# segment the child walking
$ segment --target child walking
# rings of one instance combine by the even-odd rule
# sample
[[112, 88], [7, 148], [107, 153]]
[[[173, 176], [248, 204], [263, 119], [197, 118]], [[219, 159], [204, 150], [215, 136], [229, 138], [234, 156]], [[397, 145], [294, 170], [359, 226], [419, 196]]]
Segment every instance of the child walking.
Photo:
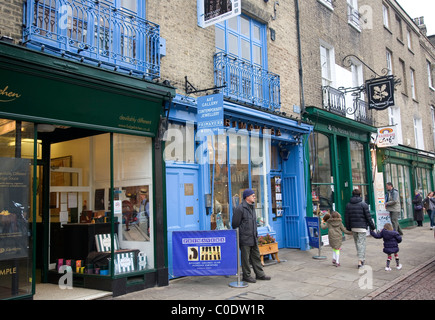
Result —
[[402, 242], [402, 238], [398, 232], [393, 230], [391, 223], [386, 223], [383, 229], [379, 233], [372, 230], [370, 232], [373, 237], [379, 239], [383, 239], [384, 243], [384, 247], [383, 252], [388, 255], [385, 270], [387, 271], [391, 271], [390, 263], [392, 259], [392, 255], [394, 255], [396, 262], [396, 267], [399, 271], [403, 266], [399, 263], [399, 254], [398, 256], [399, 248], [398, 243]]
[[340, 253], [342, 242], [342, 232], [345, 232], [347, 234], [352, 234], [352, 232], [346, 230], [342, 222], [341, 216], [338, 212], [334, 211], [330, 214], [326, 214], [323, 218], [321, 225], [321, 228], [324, 229], [328, 228], [328, 233], [329, 243], [333, 251], [332, 263], [337, 267], [341, 266], [340, 265], [339, 259], [340, 257]]

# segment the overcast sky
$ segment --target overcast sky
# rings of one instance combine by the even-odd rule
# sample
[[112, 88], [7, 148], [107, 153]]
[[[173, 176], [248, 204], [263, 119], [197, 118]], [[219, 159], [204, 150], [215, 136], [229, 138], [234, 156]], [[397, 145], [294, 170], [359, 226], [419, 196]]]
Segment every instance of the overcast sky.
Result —
[[428, 31], [427, 35], [435, 35], [435, 0], [396, 0], [400, 5], [408, 14], [411, 18], [415, 18], [419, 17], [424, 16], [424, 20]]

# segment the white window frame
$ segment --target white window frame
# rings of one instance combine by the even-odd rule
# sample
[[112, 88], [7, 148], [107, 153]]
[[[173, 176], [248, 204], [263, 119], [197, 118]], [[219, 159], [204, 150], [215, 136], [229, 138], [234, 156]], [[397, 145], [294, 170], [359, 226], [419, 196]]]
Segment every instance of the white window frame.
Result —
[[432, 65], [430, 61], [426, 60], [427, 64], [428, 81], [429, 88], [433, 90], [435, 90], [435, 88], [432, 86], [434, 85], [433, 82]]
[[431, 124], [433, 137], [433, 141], [434, 151], [435, 149], [435, 106], [433, 105], [430, 106], [431, 112]]
[[408, 49], [412, 51], [412, 39], [411, 32], [409, 28], [407, 28], [407, 41]]
[[335, 78], [335, 67], [334, 69], [335, 62], [335, 55], [334, 48], [328, 44], [321, 41], [320, 48], [320, 58], [321, 68], [322, 86], [333, 86]]
[[394, 125], [396, 126], [398, 143], [403, 145], [403, 137], [402, 132], [401, 117], [400, 108], [397, 106], [392, 106], [388, 109], [389, 125], [393, 126]]
[[411, 91], [411, 95], [412, 99], [416, 100], [417, 99], [416, 92], [415, 75], [415, 70], [411, 68], [410, 69], [410, 73]]
[[392, 75], [393, 74], [392, 53], [388, 48], [386, 51], [386, 58], [388, 73], [388, 75]]
[[358, 4], [358, 0], [347, 0], [348, 8], [348, 24], [352, 26], [354, 28], [360, 33], [362, 29], [361, 28], [359, 16], [360, 18], [360, 16]]
[[383, 5], [383, 21], [384, 27], [388, 28], [388, 29], [390, 28], [389, 21], [389, 7], [387, 7], [384, 3]]
[[424, 138], [423, 131], [422, 120], [423, 119], [414, 117], [414, 129], [415, 141], [415, 145], [416, 149], [424, 150]]

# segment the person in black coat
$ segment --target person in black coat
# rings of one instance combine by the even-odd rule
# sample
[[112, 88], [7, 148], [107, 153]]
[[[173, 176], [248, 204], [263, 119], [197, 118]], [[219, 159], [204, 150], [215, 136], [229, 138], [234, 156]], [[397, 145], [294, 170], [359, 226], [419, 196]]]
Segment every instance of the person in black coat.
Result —
[[361, 195], [361, 191], [358, 189], [353, 189], [352, 196], [349, 202], [346, 206], [345, 213], [345, 217], [346, 229], [353, 232], [353, 235], [356, 247], [358, 259], [358, 268], [360, 268], [364, 265], [365, 261], [366, 241], [366, 234], [368, 225], [373, 231], [375, 227], [371, 217], [369, 208], [367, 204], [362, 200]]
[[393, 226], [389, 223], [385, 223], [384, 227], [380, 233], [378, 233], [373, 230], [370, 231], [371, 235], [375, 238], [384, 240], [384, 247], [383, 252], [388, 255], [385, 271], [391, 271], [390, 264], [392, 258], [392, 254], [394, 254], [396, 262], [396, 268], [400, 270], [402, 266], [399, 262], [399, 255], [398, 257], [399, 248], [398, 244], [402, 241], [402, 238], [398, 232], [393, 230]]
[[256, 281], [251, 275], [250, 263], [252, 263], [253, 268], [256, 275], [256, 279], [261, 280], [270, 280], [271, 278], [265, 275], [261, 262], [261, 258], [257, 240], [257, 229], [256, 216], [254, 208], [255, 200], [255, 192], [251, 189], [246, 189], [243, 193], [243, 199], [241, 204], [235, 209], [232, 220], [232, 228], [234, 229], [239, 228], [239, 242], [241, 253], [241, 261], [243, 276], [242, 280], [251, 283], [255, 283]]
[[415, 190], [415, 195], [413, 200], [412, 200], [414, 207], [414, 221], [416, 221], [418, 227], [422, 227], [423, 225], [424, 216], [423, 209], [423, 199], [420, 190]]

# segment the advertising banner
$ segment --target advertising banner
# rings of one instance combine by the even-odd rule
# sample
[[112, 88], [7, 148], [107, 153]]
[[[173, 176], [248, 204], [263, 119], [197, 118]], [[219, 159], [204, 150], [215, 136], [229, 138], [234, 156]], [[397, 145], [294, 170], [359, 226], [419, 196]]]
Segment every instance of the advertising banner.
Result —
[[319, 217], [315, 216], [316, 217], [306, 217], [307, 226], [308, 230], [309, 244], [311, 247], [320, 248], [320, 224]]
[[203, 28], [210, 26], [228, 19], [241, 14], [241, 0], [197, 0], [198, 25]]
[[173, 248], [173, 272], [175, 277], [184, 276], [198, 276], [221, 275], [233, 275], [237, 274], [237, 257], [238, 253], [237, 242], [237, 235], [236, 230], [219, 230], [215, 231], [174, 231], [172, 236]]
[[30, 177], [30, 160], [26, 159], [6, 158], [0, 158], [0, 261], [28, 257], [28, 227], [29, 203]]
[[219, 130], [223, 129], [224, 112], [223, 111], [223, 94], [221, 93], [198, 97], [197, 104], [197, 124], [198, 130], [209, 130], [217, 135]]

